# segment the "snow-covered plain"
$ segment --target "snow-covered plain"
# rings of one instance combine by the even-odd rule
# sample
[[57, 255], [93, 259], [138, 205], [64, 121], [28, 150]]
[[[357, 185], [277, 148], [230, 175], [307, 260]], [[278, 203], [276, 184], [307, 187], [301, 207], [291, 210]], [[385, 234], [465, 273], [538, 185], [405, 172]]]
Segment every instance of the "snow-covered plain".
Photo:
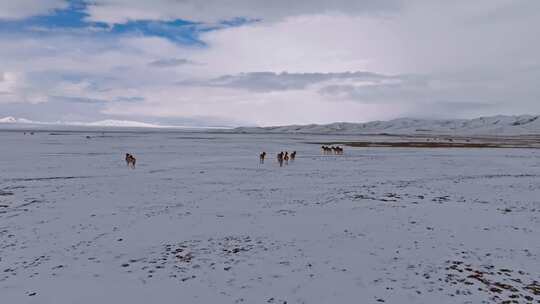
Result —
[[[0, 303], [392, 303], [500, 303], [508, 299], [521, 303], [540, 303], [540, 167], [540, 149], [464, 149], [360, 148], [346, 147], [344, 156], [321, 155], [319, 145], [306, 142], [353, 141], [361, 137], [269, 134], [231, 134], [196, 132], [53, 132], [41, 130], [33, 135], [14, 130], [0, 132]], [[274, 155], [281, 150], [298, 150], [297, 160], [279, 168]], [[137, 157], [137, 169], [128, 169], [123, 158], [126, 151]], [[258, 154], [264, 150], [270, 154], [266, 162], [259, 165]]]

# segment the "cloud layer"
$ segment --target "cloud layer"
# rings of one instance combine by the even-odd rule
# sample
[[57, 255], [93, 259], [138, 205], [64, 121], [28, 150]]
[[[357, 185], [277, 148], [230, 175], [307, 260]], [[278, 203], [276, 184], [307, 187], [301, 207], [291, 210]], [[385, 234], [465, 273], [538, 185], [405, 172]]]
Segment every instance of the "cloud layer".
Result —
[[274, 21], [290, 16], [335, 13], [365, 14], [384, 13], [393, 11], [401, 6], [401, 0], [337, 0], [333, 1], [317, 0], [300, 0], [296, 1], [276, 0], [272, 1], [256, 0], [238, 0], [234, 1], [208, 0], [204, 1], [190, 0], [177, 1], [173, 0], [156, 0], [152, 1], [142, 0], [95, 0], [88, 6], [89, 20], [103, 22], [111, 24], [127, 22], [131, 20], [173, 20], [178, 19], [209, 23], [213, 23], [225, 20], [232, 20], [238, 18], [255, 19], [269, 21]]
[[[0, 31], [0, 116], [21, 116], [40, 121], [51, 120], [89, 121], [99, 119], [141, 119], [145, 121], [228, 125], [251, 124], [263, 125], [387, 119], [403, 116], [428, 117], [470, 117], [478, 115], [540, 113], [540, 89], [536, 82], [540, 77], [540, 2], [523, 0], [435, 1], [325, 1], [273, 2], [272, 7], [261, 1], [208, 2], [192, 1], [144, 1], [98, 0], [84, 5], [75, 12], [80, 16], [76, 29], [52, 17], [38, 28], [24, 28], [24, 18], [38, 14], [50, 14], [53, 9], [67, 10], [65, 1], [39, 1], [39, 5], [31, 6], [32, 1], [26, 0], [18, 5], [0, 4], [0, 21], [18, 30]], [[174, 35], [185, 35], [184, 24], [176, 19], [202, 22], [195, 25], [189, 24], [191, 40], [176, 39]]]
[[63, 0], [20, 0], [12, 1], [6, 0], [8, 1], [0, 1], [0, 19], [20, 19], [38, 15], [46, 14], [56, 9], [61, 9], [67, 7], [68, 5], [67, 1]]

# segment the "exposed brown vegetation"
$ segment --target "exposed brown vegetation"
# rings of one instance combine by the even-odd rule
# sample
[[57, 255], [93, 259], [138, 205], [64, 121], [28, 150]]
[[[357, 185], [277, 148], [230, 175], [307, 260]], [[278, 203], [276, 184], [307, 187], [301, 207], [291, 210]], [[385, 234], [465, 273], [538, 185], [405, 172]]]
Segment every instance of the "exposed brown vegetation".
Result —
[[535, 149], [540, 148], [539, 146], [529, 142], [508, 142], [504, 141], [498, 142], [472, 142], [469, 140], [463, 142], [451, 141], [442, 142], [440, 141], [360, 141], [342, 142], [320, 143], [315, 144], [338, 144], [353, 147], [375, 147], [404, 148], [531, 148]]

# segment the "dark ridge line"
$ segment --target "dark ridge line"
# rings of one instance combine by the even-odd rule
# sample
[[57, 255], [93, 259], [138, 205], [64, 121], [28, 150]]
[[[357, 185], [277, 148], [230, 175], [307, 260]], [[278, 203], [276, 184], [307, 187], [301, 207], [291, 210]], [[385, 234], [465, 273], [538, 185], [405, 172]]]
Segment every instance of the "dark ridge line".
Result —
[[79, 179], [83, 179], [95, 177], [96, 176], [66, 176], [64, 177], [47, 177], [27, 178], [18, 178], [6, 179], [3, 181], [35, 181], [54, 180], [60, 180]]
[[307, 144], [330, 145], [343, 145], [351, 147], [376, 147], [399, 148], [498, 148], [512, 148], [535, 149], [540, 149], [540, 147], [526, 144], [521, 144], [515, 143], [511, 144], [485, 143], [462, 143], [440, 142], [359, 142], [348, 142], [335, 141], [331, 142], [307, 142]]

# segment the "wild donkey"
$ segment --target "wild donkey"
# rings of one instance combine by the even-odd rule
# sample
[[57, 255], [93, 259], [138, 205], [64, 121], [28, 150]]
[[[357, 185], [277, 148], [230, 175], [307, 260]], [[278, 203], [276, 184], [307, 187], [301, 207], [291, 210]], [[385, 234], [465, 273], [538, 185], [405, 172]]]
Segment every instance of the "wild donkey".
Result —
[[128, 153], [126, 153], [125, 159], [127, 166], [133, 169], [135, 169], [136, 162], [136, 158], [132, 155]]

